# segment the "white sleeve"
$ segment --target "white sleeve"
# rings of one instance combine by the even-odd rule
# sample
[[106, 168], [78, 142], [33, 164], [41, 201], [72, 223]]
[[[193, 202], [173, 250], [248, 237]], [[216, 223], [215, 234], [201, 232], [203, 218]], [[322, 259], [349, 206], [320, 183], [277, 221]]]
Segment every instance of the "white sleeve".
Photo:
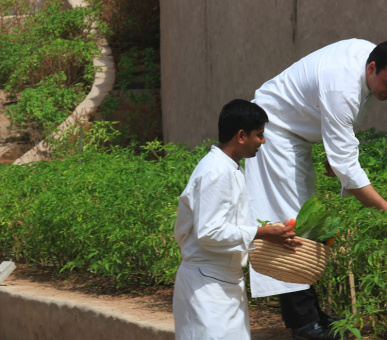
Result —
[[343, 93], [342, 91], [325, 91], [320, 95], [321, 117], [321, 127], [324, 146], [328, 160], [333, 170], [340, 180], [343, 189], [342, 196], [346, 196], [349, 192], [345, 189], [354, 189], [361, 188], [371, 183], [366, 174], [359, 164], [359, 152], [358, 148], [359, 142], [354, 133], [353, 126], [356, 117], [359, 111], [359, 99], [356, 91]]
[[257, 232], [257, 227], [236, 225], [235, 216], [238, 205], [235, 201], [235, 190], [239, 190], [233, 184], [234, 180], [218, 172], [214, 171], [207, 174], [196, 181], [194, 189], [196, 191], [194, 195], [195, 199], [193, 213], [194, 211], [194, 233], [198, 243], [204, 248], [213, 252], [245, 252], [251, 249], [252, 242]]

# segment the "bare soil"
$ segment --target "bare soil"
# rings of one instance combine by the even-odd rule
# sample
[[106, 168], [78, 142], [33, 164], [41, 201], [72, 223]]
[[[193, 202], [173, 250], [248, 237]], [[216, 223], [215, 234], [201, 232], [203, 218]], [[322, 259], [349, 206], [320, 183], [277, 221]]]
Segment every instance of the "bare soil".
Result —
[[3, 91], [0, 89], [0, 164], [8, 164], [12, 163], [33, 147], [33, 144], [30, 140], [27, 134], [21, 133], [15, 130], [11, 125], [8, 116], [4, 114], [4, 110], [9, 104]]

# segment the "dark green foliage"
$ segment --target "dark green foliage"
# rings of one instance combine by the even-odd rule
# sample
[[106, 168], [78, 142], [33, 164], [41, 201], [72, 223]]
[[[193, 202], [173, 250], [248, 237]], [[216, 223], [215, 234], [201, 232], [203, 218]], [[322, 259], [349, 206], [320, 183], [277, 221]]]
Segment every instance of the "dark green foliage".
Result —
[[117, 65], [117, 70], [115, 86], [122, 90], [126, 90], [129, 86], [135, 79], [137, 76], [136, 72], [138, 68], [138, 50], [134, 47], [130, 53], [121, 53], [120, 60]]
[[157, 62], [157, 52], [152, 48], [145, 48], [143, 51], [136, 48], [131, 48], [131, 51], [120, 54], [120, 60], [117, 65], [116, 86], [119, 90], [126, 91], [134, 84], [136, 86], [142, 86], [146, 89], [153, 89], [160, 88], [160, 73], [159, 66]]
[[340, 226], [340, 220], [338, 216], [334, 216], [335, 214], [331, 211], [326, 210], [317, 197], [314, 195], [306, 201], [301, 208], [297, 216], [294, 231], [296, 232], [297, 236], [323, 243], [328, 240], [334, 237]]
[[[329, 297], [331, 307], [336, 314], [347, 315], [346, 319], [337, 323], [337, 328], [342, 331], [347, 328], [360, 339], [359, 335], [363, 331], [372, 332], [376, 338], [385, 338], [387, 326], [387, 263], [386, 259], [387, 239], [387, 216], [374, 208], [367, 208], [357, 201], [354, 197], [340, 198], [340, 184], [337, 178], [330, 178], [323, 175], [325, 171], [324, 166], [325, 154], [320, 143], [314, 149], [314, 161], [316, 170], [318, 194], [323, 201], [327, 209], [336, 213], [341, 219], [340, 233], [332, 247], [333, 255], [322, 278], [316, 284], [325, 308]], [[365, 132], [358, 133], [357, 136], [361, 143], [359, 147], [360, 153], [360, 163], [369, 176], [373, 185], [383, 198], [387, 198], [387, 134], [383, 132], [376, 133], [373, 129]], [[353, 274], [356, 302], [352, 307], [349, 280], [350, 273]], [[352, 314], [354, 307], [357, 313]]]
[[[4, 89], [9, 99], [17, 102], [9, 107], [7, 112], [16, 126], [34, 122], [39, 128], [58, 125], [64, 121], [90, 89], [97, 68], [93, 66], [93, 59], [100, 54], [97, 42], [103, 35], [105, 30], [103, 26], [95, 21], [98, 16], [96, 10], [90, 7], [77, 7], [73, 9], [67, 8], [64, 1], [56, 0], [48, 0], [42, 9], [25, 16], [14, 25], [0, 31], [0, 88]], [[47, 135], [53, 130], [48, 129]]]
[[97, 18], [95, 10], [90, 8], [77, 7], [71, 10], [65, 7], [64, 2], [56, 0], [51, 0], [46, 3], [45, 8], [27, 17], [19, 25], [0, 35], [0, 82], [12, 95], [28, 86], [33, 86], [46, 77], [61, 71], [65, 72], [68, 82], [84, 82], [83, 77], [86, 65], [90, 65], [94, 57], [99, 52], [95, 42], [101, 35], [101, 31], [92, 27], [93, 21]]
[[155, 141], [143, 147], [143, 153], [136, 155], [132, 149], [113, 149], [108, 153], [92, 151], [82, 153], [81, 164], [79, 164], [79, 156], [62, 161], [42, 162], [27, 166], [5, 166], [0, 168], [1, 175], [4, 179], [0, 185], [0, 190], [5, 193], [0, 198], [0, 248], [4, 256], [8, 256], [20, 261], [43, 265], [53, 265], [57, 271], [70, 270], [87, 270], [102, 276], [115, 277], [118, 284], [125, 282], [134, 282], [147, 284], [172, 283], [179, 260], [179, 254], [177, 245], [173, 238], [173, 226], [176, 215], [177, 201], [196, 163], [207, 152], [207, 147], [203, 146], [192, 151], [186, 148], [169, 144], [164, 146], [160, 143]]
[[59, 122], [63, 122], [72, 112], [75, 106], [81, 102], [84, 98], [85, 93], [81, 89], [77, 92], [78, 86], [67, 88], [64, 84], [66, 77], [64, 73], [60, 72], [52, 77], [48, 77], [38, 84], [37, 88], [28, 88], [24, 90], [19, 101], [15, 104], [10, 106], [5, 109], [5, 113], [11, 118], [12, 122], [23, 128], [31, 122], [37, 122], [38, 129], [43, 130], [47, 125], [56, 126]]

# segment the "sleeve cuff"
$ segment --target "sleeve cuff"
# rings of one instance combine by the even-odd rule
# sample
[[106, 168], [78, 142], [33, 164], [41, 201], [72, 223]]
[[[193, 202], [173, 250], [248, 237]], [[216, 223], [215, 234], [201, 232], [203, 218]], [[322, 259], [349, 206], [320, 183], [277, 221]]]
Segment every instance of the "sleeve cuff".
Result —
[[341, 198], [345, 198], [351, 196], [352, 194], [351, 192], [343, 187], [341, 189], [341, 195], [340, 193]]

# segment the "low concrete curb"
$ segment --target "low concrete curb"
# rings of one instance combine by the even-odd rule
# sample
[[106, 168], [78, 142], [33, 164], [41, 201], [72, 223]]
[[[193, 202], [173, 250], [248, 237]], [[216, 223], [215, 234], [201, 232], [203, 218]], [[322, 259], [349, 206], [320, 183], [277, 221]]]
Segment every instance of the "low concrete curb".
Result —
[[48, 297], [32, 296], [26, 293], [13, 291], [12, 287], [0, 287], [0, 339], [5, 340], [119, 340], [174, 340], [174, 334], [173, 325], [167, 326], [160, 325], [141, 319], [141, 315], [131, 316], [114, 313], [109, 313], [94, 306], [66, 301]]

